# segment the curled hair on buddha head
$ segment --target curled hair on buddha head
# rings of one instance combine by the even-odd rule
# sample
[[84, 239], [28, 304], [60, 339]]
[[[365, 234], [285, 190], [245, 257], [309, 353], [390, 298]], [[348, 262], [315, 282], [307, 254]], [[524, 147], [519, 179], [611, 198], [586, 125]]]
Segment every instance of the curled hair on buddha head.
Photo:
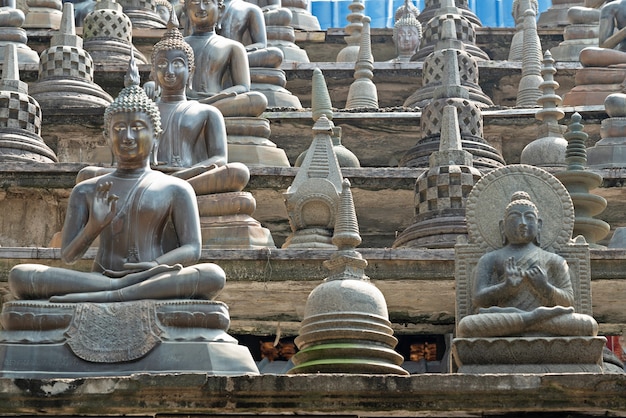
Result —
[[182, 34], [178, 28], [179, 24], [176, 13], [170, 13], [170, 19], [167, 25], [167, 29], [160, 40], [154, 45], [151, 58], [153, 65], [156, 61], [156, 57], [157, 53], [162, 51], [179, 50], [183, 51], [187, 57], [189, 73], [193, 72], [195, 67], [195, 56], [192, 48], [184, 39]]
[[393, 29], [393, 39], [397, 39], [398, 33], [398, 29], [401, 27], [412, 27], [416, 29], [418, 34], [418, 42], [422, 37], [422, 28], [421, 24], [413, 14], [409, 13], [406, 13], [400, 17], [395, 23]]
[[530, 196], [527, 192], [523, 191], [517, 191], [512, 194], [509, 204], [505, 207], [505, 213], [509, 213], [508, 212], [513, 205], [523, 205], [532, 207], [536, 211], [538, 211], [537, 206], [532, 201]]
[[158, 6], [163, 6], [167, 8], [171, 15], [174, 11], [173, 7], [169, 0], [156, 0], [155, 3]]
[[162, 131], [161, 126], [160, 113], [157, 106], [146, 94], [140, 86], [140, 80], [138, 68], [135, 62], [132, 52], [128, 70], [124, 78], [125, 87], [111, 104], [106, 109], [104, 113], [104, 135], [108, 138], [111, 121], [113, 115], [118, 113], [137, 112], [142, 112], [149, 116], [152, 123], [155, 137], [157, 140]]
[[396, 10], [395, 16], [395, 20], [393, 30], [393, 38], [396, 39], [399, 27], [414, 27], [417, 29], [419, 38], [420, 40], [422, 37], [422, 25], [418, 19], [419, 11], [409, 0], [405, 0], [404, 4]]

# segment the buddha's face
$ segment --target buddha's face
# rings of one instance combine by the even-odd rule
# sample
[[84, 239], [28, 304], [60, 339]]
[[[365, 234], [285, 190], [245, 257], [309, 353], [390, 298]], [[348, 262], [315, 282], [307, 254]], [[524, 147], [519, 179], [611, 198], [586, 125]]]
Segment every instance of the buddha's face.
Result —
[[157, 5], [156, 7], [156, 11], [159, 16], [164, 22], [168, 22], [170, 19], [170, 11], [168, 7], [164, 5]]
[[217, 0], [186, 0], [185, 4], [187, 13], [189, 17], [192, 26], [197, 28], [208, 29], [212, 29], [217, 23], [219, 9], [218, 7]]
[[417, 28], [410, 26], [401, 26], [397, 28], [397, 33], [395, 41], [397, 48], [399, 52], [404, 54], [415, 53], [420, 41], [419, 34]]
[[165, 90], [184, 91], [190, 75], [189, 73], [188, 58], [184, 51], [176, 49], [172, 50], [160, 51], [156, 53], [154, 65], [158, 84]]
[[142, 163], [149, 158], [155, 138], [153, 126], [149, 115], [141, 111], [131, 111], [127, 112], [119, 112], [112, 115], [109, 130], [109, 138], [112, 151], [116, 158], [121, 163]]
[[523, 244], [533, 242], [537, 236], [541, 225], [536, 209], [528, 204], [513, 204], [505, 214], [504, 225], [504, 232], [510, 244]]

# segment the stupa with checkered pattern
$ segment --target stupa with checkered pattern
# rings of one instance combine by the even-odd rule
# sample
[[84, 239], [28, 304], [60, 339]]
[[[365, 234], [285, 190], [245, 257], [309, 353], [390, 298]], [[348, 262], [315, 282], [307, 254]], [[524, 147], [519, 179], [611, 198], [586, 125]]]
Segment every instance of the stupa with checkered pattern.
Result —
[[467, 235], [467, 229], [465, 221], [465, 205], [467, 197], [475, 184], [482, 176], [479, 170], [473, 166], [473, 158], [471, 153], [462, 149], [457, 112], [457, 107], [450, 105], [446, 105], [443, 110], [443, 117], [441, 123], [441, 131], [440, 150], [430, 155], [430, 169], [419, 176], [415, 185], [415, 215], [412, 224], [401, 233], [394, 242], [393, 247], [453, 248], [459, 235]]
[[[475, 26], [480, 26], [480, 21], [477, 17], [471, 20], [473, 14], [467, 7], [467, 1], [459, 0], [457, 2], [463, 4], [466, 8], [457, 7], [455, 0], [436, 0], [428, 2], [433, 6], [427, 5], [418, 18], [422, 23], [423, 31], [423, 35], [419, 49], [411, 60], [416, 61], [421, 61], [434, 51], [441, 32], [440, 26], [447, 20], [452, 19], [458, 39], [463, 42], [465, 48], [474, 58], [482, 60], [489, 60], [489, 55], [476, 45], [476, 37]], [[439, 8], [436, 8], [438, 2]]]
[[[452, 105], [457, 108], [462, 147], [473, 155], [473, 162], [476, 167], [489, 168], [499, 168], [505, 163], [501, 153], [483, 138], [483, 122], [482, 109], [484, 102], [479, 104], [475, 96], [462, 81], [458, 50], [453, 47], [448, 47], [438, 52], [440, 71], [437, 84], [432, 94], [432, 100], [423, 108], [420, 123], [421, 138], [401, 158], [399, 165], [405, 167], [429, 167], [429, 156], [439, 149], [443, 116], [443, 110], [446, 105]], [[442, 39], [454, 39], [455, 24], [452, 19], [446, 19], [441, 28]]]
[[87, 14], [83, 22], [83, 30], [84, 48], [91, 56], [95, 64], [101, 64], [125, 62], [129, 61], [131, 52], [137, 64], [145, 64], [149, 62], [140, 51], [132, 47], [132, 24], [130, 18], [124, 13], [121, 5], [114, 0], [98, 0], [93, 11]]
[[62, 22], [60, 31], [51, 37], [51, 46], [40, 54], [40, 59], [38, 81], [30, 86], [31, 95], [38, 101], [44, 112], [73, 108], [93, 108], [106, 107], [113, 101], [112, 97], [93, 81], [94, 69], [93, 61], [89, 53], [83, 49], [83, 39], [76, 35], [73, 7], [73, 3], [64, 3]]
[[17, 49], [15, 45], [9, 43], [5, 48], [3, 68], [3, 78], [0, 82], [0, 162], [28, 162], [53, 163], [58, 161], [55, 154], [44, 142], [40, 135], [41, 131], [42, 115], [41, 108], [35, 99], [28, 95], [28, 84], [19, 80]]

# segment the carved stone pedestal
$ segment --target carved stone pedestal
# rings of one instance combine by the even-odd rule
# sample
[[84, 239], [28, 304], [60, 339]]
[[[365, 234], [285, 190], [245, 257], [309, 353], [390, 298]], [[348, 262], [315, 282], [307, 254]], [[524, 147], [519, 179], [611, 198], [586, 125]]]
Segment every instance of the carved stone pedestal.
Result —
[[228, 139], [228, 160], [231, 162], [240, 162], [249, 166], [290, 167], [289, 161], [284, 150], [276, 146], [276, 144], [269, 139], [271, 133], [269, 120], [261, 117], [225, 117], [225, 122]]
[[251, 216], [256, 208], [256, 201], [250, 192], [232, 192], [197, 196], [199, 209], [203, 247], [210, 248], [243, 248], [247, 249], [271, 247], [276, 248], [269, 230], [261, 226], [260, 222]]
[[299, 98], [286, 89], [286, 76], [285, 71], [279, 68], [251, 67], [250, 69], [252, 86], [251, 84], [251, 89], [262, 93], [266, 96], [269, 108], [279, 108], [286, 107], [300, 109], [302, 108]]
[[520, 337], [518, 338], [454, 338], [452, 345], [452, 353], [454, 361], [459, 373], [481, 374], [486, 373], [579, 373], [583, 372], [596, 373], [603, 373], [602, 357], [603, 349], [606, 343], [606, 337]]
[[162, 373], [197, 372], [212, 375], [233, 375], [258, 374], [258, 369], [248, 349], [226, 333], [230, 322], [227, 306], [220, 302], [193, 300], [147, 300], [134, 302], [58, 304], [41, 301], [19, 301], [5, 303], [0, 318], [3, 328], [0, 334], [0, 376], [12, 378], [60, 378], [106, 376], [123, 376], [139, 373]]

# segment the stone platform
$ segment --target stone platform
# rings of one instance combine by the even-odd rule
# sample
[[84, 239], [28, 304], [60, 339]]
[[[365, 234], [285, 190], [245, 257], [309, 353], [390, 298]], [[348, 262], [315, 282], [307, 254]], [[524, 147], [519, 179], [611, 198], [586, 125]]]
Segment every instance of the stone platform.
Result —
[[605, 416], [626, 417], [626, 374], [579, 374], [574, 377], [570, 374], [452, 375], [431, 374], [400, 377], [389, 375], [339, 375], [325, 374], [285, 376], [271, 375], [236, 377], [221, 377], [182, 373], [166, 375], [142, 375], [88, 379], [14, 379], [0, 378], [0, 416], [88, 415], [109, 416], [133, 415], [145, 417], [182, 417], [195, 416], [238, 417], [248, 416], [271, 417], [277, 416], [374, 418], [401, 417], [528, 417], [575, 418]]
[[[333, 250], [304, 249], [215, 250], [204, 249], [200, 260], [215, 262], [223, 268], [227, 278], [226, 285], [217, 298], [228, 305], [231, 321], [229, 331], [231, 335], [281, 335], [285, 337], [297, 335], [308, 295], [329, 273], [321, 264], [332, 256]], [[358, 248], [368, 263], [365, 273], [383, 294], [387, 302], [390, 320], [395, 335], [445, 335], [454, 332], [455, 317], [454, 250], [401, 249], [381, 248]], [[626, 249], [590, 249], [594, 319], [599, 323], [599, 335], [621, 335], [626, 328], [626, 312], [623, 308], [623, 302], [626, 298]], [[7, 283], [8, 271], [17, 263], [37, 263], [55, 266], [63, 266], [58, 249], [44, 248], [4, 248], [0, 249], [0, 300], [9, 301]], [[92, 248], [72, 268], [86, 272], [90, 269], [96, 249]]]

